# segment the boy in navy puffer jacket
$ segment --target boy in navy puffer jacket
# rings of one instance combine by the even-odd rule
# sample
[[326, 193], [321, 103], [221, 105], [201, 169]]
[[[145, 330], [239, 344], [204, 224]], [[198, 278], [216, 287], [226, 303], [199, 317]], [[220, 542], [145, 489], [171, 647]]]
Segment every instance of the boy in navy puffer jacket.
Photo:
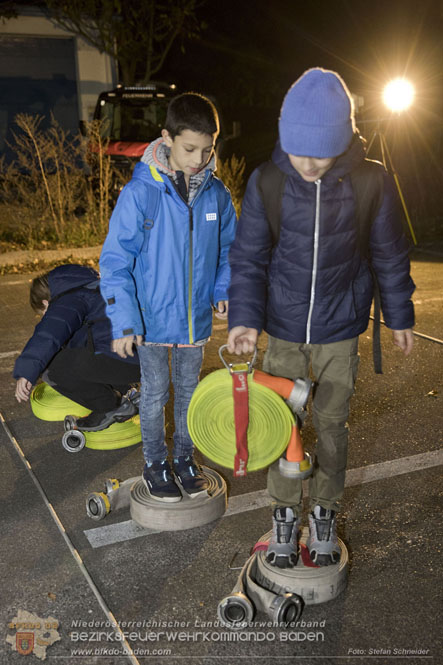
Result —
[[[208, 99], [195, 93], [185, 93], [170, 101], [163, 135], [148, 146], [131, 179], [121, 193], [110, 221], [109, 231], [100, 259], [101, 285], [113, 331], [113, 349], [124, 358], [133, 353], [133, 344], [137, 345], [140, 360], [142, 379], [140, 414], [145, 464], [142, 477], [150, 495], [158, 501], [177, 502], [183, 498], [176, 480], [191, 498], [206, 493], [208, 482], [193, 458], [193, 444], [187, 428], [188, 406], [199, 377], [205, 343], [211, 334], [213, 306], [217, 308], [219, 317], [227, 318], [229, 276], [228, 251], [235, 233], [236, 218], [229, 191], [213, 174], [215, 164], [213, 152], [219, 129], [217, 110]], [[171, 352], [172, 381], [174, 386], [174, 415], [175, 423], [173, 459], [174, 477], [167, 459], [168, 452], [165, 442], [164, 408], [168, 400], [170, 380], [169, 348]]]
[[[349, 174], [365, 159], [364, 144], [355, 129], [351, 96], [342, 79], [334, 72], [314, 68], [304, 73], [289, 90], [283, 102], [279, 123], [279, 140], [272, 156], [274, 163], [287, 175], [281, 203], [281, 226], [279, 242], [274, 248], [262, 200], [257, 190], [258, 171], [253, 172], [247, 187], [236, 237], [230, 253], [231, 276], [228, 344], [230, 352], [251, 353], [263, 329], [270, 335], [263, 368], [271, 374], [292, 379], [308, 376], [310, 363], [316, 380], [313, 402], [313, 419], [317, 434], [316, 459], [310, 484], [309, 549], [311, 557], [319, 566], [337, 563], [340, 553], [336, 533], [336, 514], [344, 487], [348, 438], [347, 419], [358, 368], [358, 335], [367, 328], [373, 291], [372, 280], [367, 259], [360, 254], [355, 216], [355, 196]], [[414, 288], [409, 272], [408, 248], [398, 212], [398, 198], [392, 178], [383, 173], [383, 200], [371, 227], [370, 248], [371, 262], [379, 283], [384, 320], [393, 333], [393, 341], [407, 355], [412, 350], [414, 314], [411, 298]], [[273, 500], [273, 534], [268, 552], [269, 563], [282, 567], [295, 565], [302, 496], [301, 482], [280, 476], [278, 462], [269, 468], [268, 488]]]
[[35, 312], [43, 317], [15, 363], [13, 375], [17, 381], [15, 394], [18, 402], [28, 401], [32, 387], [41, 376], [60, 393], [92, 411], [88, 416], [78, 419], [77, 424], [80, 429], [91, 430], [101, 429], [110, 424], [114, 415], [121, 421], [128, 419], [137, 413], [137, 406], [130, 400], [121, 397], [130, 390], [131, 385], [140, 381], [140, 370], [137, 356], [124, 361], [111, 350], [111, 327], [105, 312], [105, 305], [99, 289], [99, 275], [93, 268], [74, 264], [60, 266], [34, 279], [30, 291], [30, 303]]

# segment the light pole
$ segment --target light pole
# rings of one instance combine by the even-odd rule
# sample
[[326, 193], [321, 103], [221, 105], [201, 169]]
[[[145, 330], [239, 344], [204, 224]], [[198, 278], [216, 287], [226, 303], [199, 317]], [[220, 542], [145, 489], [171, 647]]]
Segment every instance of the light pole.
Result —
[[[400, 113], [410, 107], [413, 102], [414, 96], [414, 89], [411, 83], [405, 79], [397, 78], [387, 84], [384, 89], [383, 94], [383, 103], [394, 113]], [[394, 178], [399, 195], [414, 245], [417, 245], [416, 237], [401, 188], [398, 176], [394, 166], [391, 154], [388, 147], [386, 137], [381, 127], [381, 120], [379, 119], [370, 139], [368, 143], [367, 153], [368, 155], [376, 138], [378, 138], [381, 152], [382, 161], [386, 169], [390, 171]]]

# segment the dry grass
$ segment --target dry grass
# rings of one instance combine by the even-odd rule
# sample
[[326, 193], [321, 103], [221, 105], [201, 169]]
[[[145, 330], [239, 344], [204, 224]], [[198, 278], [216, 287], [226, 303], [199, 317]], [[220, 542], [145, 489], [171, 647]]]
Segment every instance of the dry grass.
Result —
[[[14, 134], [13, 150], [15, 159], [9, 166], [0, 160], [0, 248], [5, 251], [17, 249], [38, 250], [66, 247], [89, 247], [101, 244], [106, 236], [109, 220], [115, 200], [116, 184], [123, 184], [122, 175], [113, 165], [110, 156], [106, 154], [107, 141], [102, 138], [103, 129], [97, 121], [87, 124], [87, 139], [79, 135], [72, 136], [65, 132], [52, 117], [49, 129], [41, 130], [44, 116], [20, 114], [14, 119], [18, 129]], [[229, 159], [218, 163], [217, 174], [230, 190], [236, 212], [240, 214], [245, 166], [244, 156], [240, 160], [234, 155]], [[88, 146], [94, 146], [93, 150], [88, 150]]]
[[[89, 123], [87, 141], [79, 135], [71, 137], [52, 119], [50, 127], [45, 132], [40, 128], [44, 117], [19, 114], [15, 119], [18, 129], [14, 136], [13, 150], [15, 158], [12, 164], [5, 165], [4, 160], [0, 166], [0, 242], [24, 249], [44, 249], [63, 246], [81, 246], [99, 244], [105, 237], [112, 208], [111, 197], [114, 173], [110, 158], [105, 152], [107, 147], [100, 135], [98, 122]], [[87, 143], [95, 145], [93, 169], [88, 164]]]
[[244, 174], [246, 162], [244, 157], [238, 159], [235, 154], [230, 157], [232, 158], [217, 162], [217, 175], [224, 183], [230, 191], [233, 203], [238, 218], [241, 212], [241, 206], [243, 194]]

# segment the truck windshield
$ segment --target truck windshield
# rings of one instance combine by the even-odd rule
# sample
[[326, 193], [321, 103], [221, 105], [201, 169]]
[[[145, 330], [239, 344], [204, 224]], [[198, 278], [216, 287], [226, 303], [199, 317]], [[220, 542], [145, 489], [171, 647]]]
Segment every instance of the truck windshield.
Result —
[[103, 121], [101, 129], [102, 137], [114, 141], [150, 142], [160, 136], [161, 130], [164, 126], [169, 99], [159, 97], [134, 95], [133, 97], [129, 96], [101, 99], [97, 108], [96, 118]]

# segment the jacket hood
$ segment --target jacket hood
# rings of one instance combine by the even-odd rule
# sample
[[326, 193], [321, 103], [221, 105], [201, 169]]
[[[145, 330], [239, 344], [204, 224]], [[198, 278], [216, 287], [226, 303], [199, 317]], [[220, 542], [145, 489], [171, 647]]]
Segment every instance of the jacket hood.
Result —
[[[365, 158], [365, 141], [358, 133], [354, 133], [352, 140], [347, 150], [342, 154], [337, 157], [333, 165], [322, 177], [322, 181], [326, 181], [335, 180], [344, 176], [357, 167], [360, 162]], [[304, 181], [298, 173], [291, 164], [287, 153], [282, 150], [279, 139], [272, 154], [272, 161], [285, 173]]]
[[132, 174], [132, 179], [136, 180], [140, 180], [144, 182], [148, 182], [152, 185], [153, 184], [163, 189], [166, 187], [169, 180], [168, 178], [164, 178], [161, 174], [154, 175], [156, 170], [153, 166], [141, 161], [140, 161], [135, 164]]
[[[154, 167], [159, 171], [174, 178], [176, 172], [169, 165], [170, 148], [166, 146], [163, 138], [159, 136], [159, 138], [151, 142], [145, 150], [140, 161]], [[214, 153], [210, 160], [202, 170], [191, 178], [199, 180], [202, 180], [206, 171], [214, 172], [216, 169], [216, 158]]]
[[73, 264], [71, 265], [63, 265], [51, 270], [48, 276], [48, 280], [51, 297], [53, 299], [67, 291], [83, 286], [99, 279], [99, 275], [97, 271], [90, 267]]

